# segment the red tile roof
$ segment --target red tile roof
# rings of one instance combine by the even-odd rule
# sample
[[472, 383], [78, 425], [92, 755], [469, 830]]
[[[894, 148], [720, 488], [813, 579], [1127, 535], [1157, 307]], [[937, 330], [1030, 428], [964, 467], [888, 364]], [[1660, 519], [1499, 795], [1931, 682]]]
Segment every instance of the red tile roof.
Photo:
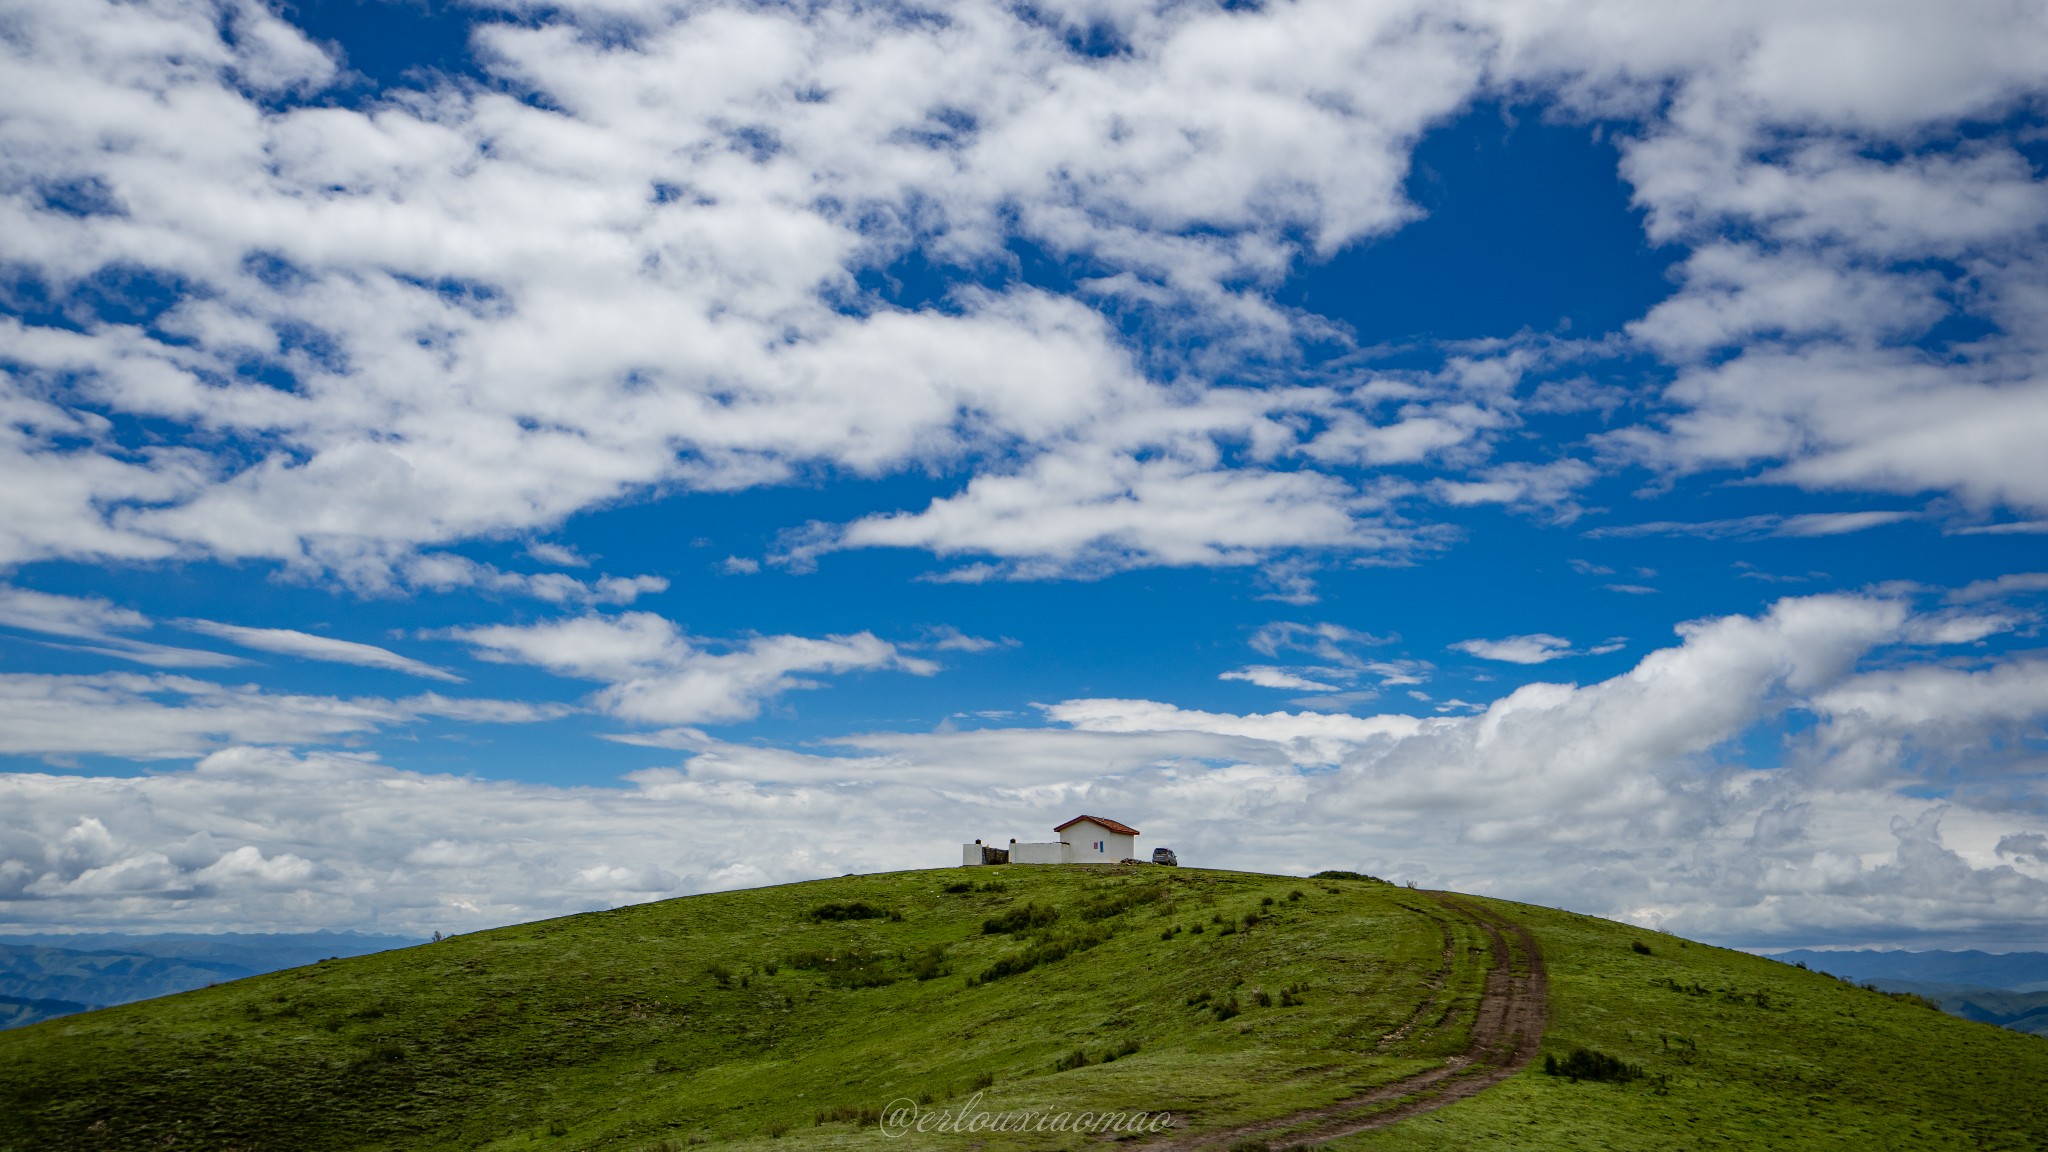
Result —
[[1093, 822], [1115, 833], [1136, 836], [1141, 834], [1138, 830], [1116, 821], [1104, 818], [1086, 815], [1082, 815], [1057, 826], [1054, 831], [1063, 832], [1072, 825], [1085, 821]]

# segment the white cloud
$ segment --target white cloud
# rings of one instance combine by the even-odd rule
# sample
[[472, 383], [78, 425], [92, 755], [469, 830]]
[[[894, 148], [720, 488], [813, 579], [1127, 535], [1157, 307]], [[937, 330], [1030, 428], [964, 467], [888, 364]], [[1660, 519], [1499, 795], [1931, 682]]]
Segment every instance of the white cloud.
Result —
[[206, 620], [181, 621], [181, 627], [248, 648], [313, 660], [334, 662], [401, 672], [411, 675], [459, 683], [463, 679], [453, 673], [376, 646], [314, 635], [289, 629], [247, 627]]
[[925, 629], [924, 638], [915, 647], [936, 651], [956, 651], [974, 653], [1019, 646], [1018, 640], [1006, 637], [999, 640], [969, 635], [954, 626], [949, 625]]
[[1390, 643], [1393, 638], [1373, 635], [1330, 622], [1307, 624], [1277, 620], [1260, 627], [1249, 640], [1251, 648], [1268, 656], [1276, 656], [1285, 651], [1293, 650], [1307, 652], [1326, 662], [1351, 667], [1363, 666], [1363, 658], [1351, 650], [1357, 647], [1377, 647]]
[[0, 753], [39, 756], [100, 755], [139, 760], [197, 758], [231, 744], [302, 745], [344, 741], [434, 714], [460, 720], [506, 723], [529, 722], [561, 714], [561, 708], [506, 701], [456, 700], [433, 694], [398, 700], [369, 697], [343, 698], [266, 692], [253, 686], [228, 686], [184, 676], [113, 673], [97, 675], [0, 674]]
[[685, 634], [667, 619], [644, 611], [608, 616], [591, 615], [526, 626], [501, 625], [456, 630], [451, 635], [473, 646], [482, 659], [535, 664], [561, 675], [608, 682], [592, 699], [598, 708], [621, 718], [643, 723], [682, 724], [744, 720], [757, 715], [763, 702], [790, 690], [820, 687], [799, 674], [891, 669], [924, 676], [937, 672], [937, 664], [901, 653], [896, 646], [865, 632], [819, 639], [783, 635], [751, 637], [715, 651]]
[[587, 567], [591, 561], [569, 546], [552, 542], [534, 541], [528, 543], [526, 550], [529, 556], [544, 563], [565, 567]]
[[864, 518], [820, 536], [798, 540], [786, 557], [800, 564], [825, 551], [853, 547], [917, 547], [945, 556], [964, 553], [1002, 557], [1008, 562], [980, 576], [1027, 579], [1099, 574], [1123, 568], [1168, 565], [1254, 565], [1275, 552], [1311, 548], [1396, 552], [1410, 548], [1415, 534], [1369, 518], [1384, 503], [1354, 491], [1335, 478], [1315, 473], [1223, 469], [1168, 459], [1136, 460], [1119, 455], [1043, 455], [1019, 475], [976, 477], [960, 495], [935, 500], [925, 511]]
[[1296, 690], [1332, 692], [1341, 690], [1340, 686], [1312, 680], [1277, 667], [1264, 665], [1252, 665], [1219, 674], [1219, 679], [1244, 681], [1263, 687]]
[[1427, 722], [1400, 715], [1366, 717], [1314, 712], [1235, 715], [1183, 709], [1173, 705], [1141, 700], [1089, 699], [1062, 702], [1047, 709], [1048, 718], [1085, 731], [1131, 733], [1162, 732], [1195, 732], [1263, 740], [1284, 749], [1289, 761], [1304, 765], [1331, 765], [1360, 746], [1393, 741], [1416, 734]]
[[141, 613], [116, 606], [99, 597], [82, 598], [56, 595], [10, 586], [0, 586], [0, 625], [49, 634], [101, 640], [117, 631], [143, 629], [151, 626], [151, 621]]
[[[99, 266], [126, 262], [193, 285], [149, 331], [114, 324], [6, 330], [25, 378], [75, 378], [95, 404], [214, 435], [237, 446], [120, 454], [96, 425], [65, 432], [59, 412], [16, 435], [16, 467], [43, 469], [49, 509], [0, 559], [49, 554], [268, 557], [373, 584], [414, 551], [480, 534], [544, 531], [575, 511], [668, 484], [721, 490], [779, 481], [814, 464], [864, 474], [983, 458], [1003, 477], [1013, 448], [1041, 443], [1083, 462], [1254, 434], [1276, 449], [1295, 435], [1235, 400], [1147, 382], [1097, 307], [1020, 287], [957, 293], [953, 312], [896, 310], [858, 292], [853, 274], [915, 247], [969, 268], [1004, 257], [1007, 230], [1105, 266], [1086, 299], [1204, 328], [1207, 348], [1274, 348], [1296, 322], [1235, 281], [1273, 282], [1308, 234], [1319, 252], [1409, 218], [1400, 190], [1408, 141], [1464, 100], [1480, 66], [1478, 47], [1451, 24], [1316, 5], [1265, 15], [1146, 20], [1125, 63], [1073, 56], [1057, 33], [993, 4], [960, 7], [945, 25], [902, 25], [886, 12], [811, 15], [732, 7], [643, 17], [630, 44], [578, 35], [575, 9], [478, 32], [490, 68], [534, 103], [483, 86], [442, 88], [365, 108], [260, 106], [230, 87], [220, 69], [272, 90], [316, 87], [333, 67], [285, 26], [251, 8], [226, 41], [203, 9], [42, 3], [23, 8], [9, 50], [8, 151], [40, 179], [95, 179], [119, 214], [61, 214], [25, 194], [7, 200], [8, 259], [34, 269], [60, 296]], [[1084, 551], [1150, 563], [1217, 562], [1300, 539], [1370, 548], [1378, 533], [1348, 530], [1345, 486], [1325, 476], [1201, 479], [1199, 470], [1128, 487], [1166, 502], [1205, 483], [1300, 524], [1277, 545], [1217, 521], [1134, 542], [1128, 516], [1093, 544], [1050, 532], [1053, 563]], [[235, 373], [253, 362], [295, 375], [297, 387], [279, 391]]]
[[[1774, 479], [1819, 489], [1949, 493], [1976, 507], [2048, 508], [2028, 454], [2041, 437], [2041, 266], [2029, 257], [2048, 199], [2008, 131], [1949, 148], [1921, 146], [1958, 116], [1988, 122], [2041, 88], [2042, 17], [2012, 6], [1736, 4], [1651, 18], [1615, 5], [1391, 4], [1367, 12], [1330, 0], [1234, 11], [1188, 5], [1081, 15], [1126, 46], [1107, 58], [1073, 53], [1056, 23], [976, 0], [912, 25], [887, 10], [574, 4], [477, 32], [492, 84], [440, 84], [354, 109], [306, 100], [339, 75], [320, 49], [261, 7], [30, 0], [16, 6], [0, 138], [20, 176], [0, 202], [0, 254], [79, 318], [68, 327], [0, 321], [11, 364], [0, 445], [0, 564], [47, 558], [267, 558], [378, 586], [455, 540], [547, 533], [577, 511], [672, 488], [732, 490], [808, 475], [928, 470], [965, 477], [961, 490], [926, 507], [820, 528], [794, 556], [862, 546], [989, 558], [956, 572], [1023, 579], [1136, 566], [1263, 564], [1299, 551], [1402, 554], [1431, 539], [1388, 508], [1412, 491], [1571, 518], [1592, 464], [1491, 461], [1494, 442], [1519, 426], [1516, 380], [1542, 365], [1646, 349], [1679, 369], [1660, 422], [1617, 429], [1602, 459], [1670, 471], [1763, 465]], [[1491, 352], [1448, 350], [1442, 369], [1255, 390], [1211, 383], [1343, 333], [1269, 299], [1291, 268], [1415, 218], [1402, 192], [1415, 140], [1472, 101], [1504, 93], [1551, 102], [1559, 114], [1636, 120], [1617, 140], [1652, 239], [1690, 246], [1679, 290], [1615, 345], [1505, 338]], [[913, 251], [976, 280], [938, 307], [897, 307], [856, 279]], [[628, 603], [654, 580], [472, 572], [458, 580], [579, 605]], [[99, 319], [75, 290], [110, 267], [166, 287], [171, 305], [146, 326]], [[1018, 237], [1088, 275], [1065, 296], [997, 276]], [[1961, 314], [1998, 331], [1944, 359], [1910, 344]], [[1451, 466], [1461, 478], [1380, 490], [1356, 471]], [[173, 430], [162, 447], [123, 446], [104, 412]], [[104, 210], [61, 211], [37, 189], [90, 185]], [[1118, 326], [1130, 320], [1160, 334], [1135, 349]], [[253, 365], [292, 376], [285, 390], [240, 370]], [[619, 19], [632, 37], [583, 34]]]
[[[1929, 664], [1857, 670], [1907, 636], [1914, 618], [1896, 601], [1840, 595], [1783, 600], [1761, 616], [1699, 620], [1625, 674], [1590, 685], [1528, 684], [1471, 715], [1424, 718], [1293, 712], [1230, 715], [1141, 700], [1069, 700], [1045, 709], [1051, 727], [849, 735], [834, 755], [726, 742], [685, 729], [622, 738], [684, 753], [682, 764], [633, 773], [630, 788], [567, 788], [398, 771], [363, 756], [238, 748], [214, 753], [194, 768], [123, 779], [19, 773], [0, 776], [0, 922], [223, 927], [270, 925], [467, 928], [723, 886], [948, 863], [959, 840], [1035, 835], [1077, 810], [1126, 817], [1191, 863], [1304, 872], [1331, 866], [1553, 904], [1737, 943], [2048, 942], [2048, 872], [2017, 789], [2039, 788], [2040, 766], [2015, 757], [2001, 782], [1934, 804], [1914, 794], [1931, 781], [1950, 782], [1949, 765], [2048, 717], [2038, 661], [2018, 660], [1970, 671]], [[1789, 709], [1811, 709], [1822, 722], [1774, 768], [1746, 763], [1743, 735]], [[643, 659], [584, 652], [579, 667]]]
[[1620, 637], [1582, 650], [1574, 648], [1569, 640], [1545, 633], [1538, 633], [1493, 640], [1473, 639], [1454, 643], [1449, 647], [1488, 660], [1527, 665], [1539, 664], [1564, 657], [1605, 654], [1621, 649], [1623, 642]]
[[1583, 535], [1589, 538], [1624, 538], [1663, 535], [1697, 536], [1708, 539], [1778, 537], [1822, 537], [1848, 534], [1916, 519], [1920, 514], [1906, 511], [1874, 511], [1814, 513], [1792, 515], [1766, 514], [1720, 520], [1691, 522], [1661, 521], [1600, 527], [1588, 530]]
[[1561, 460], [1545, 464], [1505, 463], [1487, 468], [1478, 479], [1466, 481], [1438, 480], [1431, 488], [1437, 499], [1457, 507], [1500, 503], [1519, 510], [1539, 512], [1557, 523], [1570, 523], [1583, 513], [1575, 499], [1576, 493], [1599, 475], [1592, 465], [1580, 460]]
[[228, 667], [246, 663], [240, 658], [221, 653], [155, 644], [113, 634], [118, 631], [150, 628], [153, 622], [139, 612], [115, 606], [101, 597], [80, 598], [40, 592], [8, 585], [0, 585], [0, 625], [89, 642], [61, 645], [155, 667], [184, 668]]
[[2048, 573], [2011, 573], [1990, 579], [1976, 581], [1950, 594], [1949, 599], [1957, 603], [1969, 603], [2039, 592], [2048, 591]]
[[[1221, 679], [1246, 681], [1268, 687], [1332, 694], [1297, 702], [1329, 710], [1347, 708], [1376, 698], [1378, 688], [1426, 683], [1434, 668], [1429, 662], [1404, 658], [1369, 658], [1358, 650], [1385, 646], [1395, 638], [1377, 636], [1330, 622], [1310, 624], [1277, 620], [1262, 626], [1248, 639], [1252, 649], [1272, 658], [1294, 651], [1314, 657], [1316, 662], [1291, 666], [1253, 665], [1219, 675]], [[1378, 687], [1357, 687], [1370, 679]]]
[[1452, 648], [1484, 659], [1521, 664], [1538, 664], [1576, 654], [1568, 640], [1548, 634], [1539, 633], [1496, 640], [1467, 640], [1451, 644]]
[[[582, 606], [631, 604], [642, 595], [663, 592], [670, 586], [667, 579], [649, 574], [630, 577], [603, 576], [587, 581], [556, 572], [531, 574], [509, 572], [450, 553], [428, 553], [408, 558], [403, 565], [403, 579], [410, 587], [438, 591], [470, 587], [489, 592], [528, 596], [550, 603]], [[563, 562], [549, 557], [566, 556], [580, 564], [584, 562], [565, 549], [536, 545], [528, 550], [551, 563]], [[365, 581], [375, 586], [385, 578], [383, 573], [374, 570], [360, 573]]]

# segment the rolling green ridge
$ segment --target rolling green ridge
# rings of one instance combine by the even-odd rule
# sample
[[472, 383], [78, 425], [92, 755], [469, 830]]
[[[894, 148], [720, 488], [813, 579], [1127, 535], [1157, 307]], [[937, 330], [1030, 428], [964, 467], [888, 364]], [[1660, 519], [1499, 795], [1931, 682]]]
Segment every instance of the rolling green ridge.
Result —
[[[694, 897], [472, 934], [414, 948], [310, 966], [0, 1033], [0, 1149], [674, 1149], [716, 1146], [1029, 1149], [1095, 1147], [1101, 1136], [1063, 1133], [886, 1136], [874, 1116], [899, 1098], [925, 1109], [1171, 1111], [1181, 1137], [1322, 1107], [1442, 1064], [1466, 1047], [1489, 961], [1487, 936], [1429, 894], [1363, 880], [1314, 880], [1186, 869], [1021, 866], [893, 873]], [[2048, 1043], [1755, 957], [1548, 909], [1475, 900], [1535, 932], [1551, 982], [1547, 1055], [1592, 1049], [1641, 1074], [1624, 1081], [1573, 1080], [1532, 1067], [1465, 1101], [1334, 1142], [1341, 1148], [2030, 1148], [2048, 1145]]]
[[0, 1029], [15, 1027], [57, 1017], [90, 1010], [94, 1005], [59, 999], [23, 997], [0, 995]]
[[2048, 991], [2015, 991], [1977, 986], [1880, 979], [1870, 982], [1883, 990], [1916, 994], [1936, 1003], [1953, 1015], [2048, 1038]]
[[[347, 957], [420, 943], [417, 939], [349, 933], [249, 934], [134, 934], [92, 933], [86, 934], [0, 937], [0, 1001], [38, 1001], [46, 1005], [27, 1018], [0, 1013], [0, 1028], [28, 1023], [41, 1017], [171, 994], [332, 957]], [[69, 1000], [69, 1009], [55, 1006]]]

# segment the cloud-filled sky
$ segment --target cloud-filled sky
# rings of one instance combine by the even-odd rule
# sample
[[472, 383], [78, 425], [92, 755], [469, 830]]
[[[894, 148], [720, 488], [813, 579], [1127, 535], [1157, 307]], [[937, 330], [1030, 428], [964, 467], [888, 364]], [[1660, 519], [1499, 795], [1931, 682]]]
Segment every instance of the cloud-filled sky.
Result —
[[1083, 810], [1130, 822], [1192, 863], [1294, 872], [1333, 867], [1563, 906], [1738, 945], [2048, 947], [2048, 13], [2030, 4], [1324, 2], [754, 5], [717, 0], [0, 0], [0, 928], [454, 931], [710, 889], [953, 862], [962, 839], [1036, 838]]

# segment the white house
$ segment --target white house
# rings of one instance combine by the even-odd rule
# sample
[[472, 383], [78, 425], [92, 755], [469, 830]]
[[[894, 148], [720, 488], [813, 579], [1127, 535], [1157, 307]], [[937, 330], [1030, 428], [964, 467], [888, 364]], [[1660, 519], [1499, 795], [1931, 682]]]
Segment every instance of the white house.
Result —
[[963, 846], [963, 865], [1006, 863], [1020, 864], [1117, 863], [1125, 859], [1136, 859], [1135, 838], [1142, 833], [1136, 829], [1107, 818], [1083, 815], [1056, 826], [1059, 839], [1053, 842], [1022, 842], [1012, 839], [1006, 850], [985, 846], [979, 841]]

